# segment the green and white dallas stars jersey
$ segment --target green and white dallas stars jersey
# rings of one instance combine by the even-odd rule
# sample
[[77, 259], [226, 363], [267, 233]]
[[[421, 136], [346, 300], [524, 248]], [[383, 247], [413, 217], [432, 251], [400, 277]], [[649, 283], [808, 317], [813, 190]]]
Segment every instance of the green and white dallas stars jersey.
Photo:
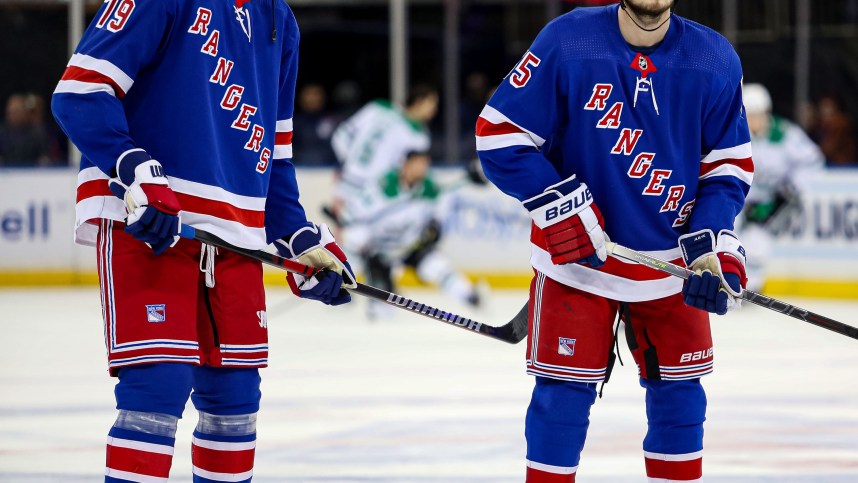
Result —
[[435, 213], [435, 205], [440, 192], [439, 187], [429, 176], [412, 187], [402, 185], [397, 171], [390, 171], [376, 184], [361, 191], [347, 204], [345, 220], [347, 224], [345, 229], [346, 249], [358, 253], [381, 253], [392, 259], [398, 259], [414, 249], [419, 242], [424, 230], [433, 218]]
[[[407, 118], [399, 107], [388, 101], [376, 100], [368, 104], [338, 126], [332, 137], [332, 147], [342, 166], [342, 182], [356, 188], [363, 188], [369, 183], [376, 183], [388, 172], [401, 166], [409, 152], [427, 152], [430, 145], [429, 134], [424, 126]], [[349, 197], [347, 193], [343, 193], [345, 198]]]
[[813, 141], [795, 124], [783, 118], [772, 116], [770, 131], [765, 135], [751, 138], [755, 169], [754, 180], [746, 200], [746, 204], [765, 203], [772, 203], [778, 195], [787, 192], [801, 193], [812, 179], [813, 173], [821, 168], [824, 162], [823, 154]]

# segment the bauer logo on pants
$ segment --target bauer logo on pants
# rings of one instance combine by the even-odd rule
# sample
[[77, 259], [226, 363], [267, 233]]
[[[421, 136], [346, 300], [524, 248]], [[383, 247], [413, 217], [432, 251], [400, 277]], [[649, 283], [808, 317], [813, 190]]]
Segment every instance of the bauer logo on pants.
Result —
[[559, 340], [558, 353], [561, 355], [571, 356], [575, 354], [574, 353], [576, 339], [566, 338], [560, 337]]
[[146, 305], [147, 313], [147, 321], [153, 323], [160, 323], [166, 321], [166, 304], [156, 304], [154, 305]]

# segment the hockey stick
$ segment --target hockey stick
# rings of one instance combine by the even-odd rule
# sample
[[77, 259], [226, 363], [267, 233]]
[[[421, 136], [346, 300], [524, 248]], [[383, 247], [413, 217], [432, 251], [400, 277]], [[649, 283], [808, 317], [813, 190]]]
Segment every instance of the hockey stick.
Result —
[[[846, 336], [858, 340], [858, 328], [849, 325], [823, 316], [785, 302], [774, 299], [749, 290], [744, 290], [741, 298], [755, 304]], [[686, 280], [692, 272], [683, 267], [657, 259], [609, 241], [606, 245], [608, 253], [612, 256], [641, 264]]]
[[[380, 301], [392, 306], [477, 333], [498, 340], [513, 344], [517, 343], [527, 337], [528, 327], [528, 305], [526, 304], [512, 320], [499, 327], [487, 325], [404, 297], [369, 285], [358, 283], [356, 288], [349, 291]], [[235, 246], [210, 233], [182, 224], [180, 236], [214, 246], [232, 251], [257, 260], [265, 264], [279, 268], [308, 277], [312, 276], [320, 270], [266, 251], [247, 249]]]

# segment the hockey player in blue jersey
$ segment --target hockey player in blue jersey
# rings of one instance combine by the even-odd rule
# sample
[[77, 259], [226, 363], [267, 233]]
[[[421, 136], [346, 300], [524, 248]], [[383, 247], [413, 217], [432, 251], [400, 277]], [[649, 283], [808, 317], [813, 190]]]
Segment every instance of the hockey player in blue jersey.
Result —
[[[712, 372], [713, 354], [708, 312], [723, 314], [736, 304], [745, 284], [745, 251], [732, 229], [753, 177], [749, 132], [742, 106], [740, 60], [728, 42], [712, 30], [672, 14], [673, 0], [626, 0], [619, 5], [576, 9], [547, 25], [488, 102], [477, 123], [477, 147], [487, 177], [504, 192], [520, 200], [533, 217], [531, 262], [536, 274], [531, 286], [527, 372], [535, 377], [535, 386], [526, 419], [527, 482], [574, 482], [589, 423], [589, 411], [596, 398], [596, 384], [607, 379], [613, 363], [614, 319], [619, 314], [645, 390], [648, 430], [642, 444], [649, 481], [698, 481], [702, 474], [703, 426], [707, 401], [699, 377]], [[608, 237], [619, 244], [690, 267], [695, 273], [686, 283], [646, 267], [607, 257]]]
[[336, 306], [351, 300], [344, 287], [354, 285], [354, 275], [329, 230], [308, 221], [299, 200], [291, 147], [293, 105], [298, 62], [299, 31], [291, 9], [281, 0], [105, 0], [82, 39], [53, 95], [53, 113], [83, 156], [78, 177], [76, 241], [96, 246], [109, 371], [118, 378], [115, 393], [119, 414], [108, 436], [105, 482], [162, 482], [169, 476], [177, 425], [189, 396], [200, 415], [192, 442], [193, 482], [248, 482], [252, 478], [260, 393], [259, 368], [268, 366], [267, 324], [260, 262], [176, 236], [180, 222], [202, 228], [237, 246], [256, 250], [273, 242], [282, 255], [325, 269], [313, 277], [288, 276], [295, 294]]

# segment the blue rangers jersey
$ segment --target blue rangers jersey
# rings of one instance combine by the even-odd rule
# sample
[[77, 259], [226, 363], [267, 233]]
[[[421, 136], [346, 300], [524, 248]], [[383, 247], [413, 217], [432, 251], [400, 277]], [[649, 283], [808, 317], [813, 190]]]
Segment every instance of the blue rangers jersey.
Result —
[[[712, 30], [674, 14], [664, 40], [654, 48], [641, 51], [626, 43], [619, 30], [617, 5], [607, 7], [579, 8], [547, 24], [518, 64], [503, 81], [479, 117], [476, 134], [478, 151], [488, 178], [504, 192], [523, 201], [573, 174], [587, 184], [605, 219], [605, 232], [613, 241], [656, 257], [682, 263], [677, 241], [680, 235], [706, 228], [714, 230], [731, 229], [744, 201], [753, 177], [750, 137], [741, 99], [742, 70], [738, 57], [728, 41]], [[680, 292], [682, 281], [647, 268], [610, 258], [598, 271], [578, 264], [553, 265], [540, 229], [532, 227], [532, 266], [558, 282], [609, 298], [626, 301], [652, 300]]]
[[181, 206], [181, 221], [213, 233], [234, 245], [258, 249], [273, 240], [293, 232], [308, 224], [299, 200], [291, 147], [294, 94], [298, 60], [299, 33], [294, 16], [283, 0], [105, 0], [75, 51], [53, 95], [52, 108], [59, 123], [83, 154], [78, 179], [76, 241], [93, 245], [98, 226], [88, 222], [99, 219], [124, 220], [124, 203], [109, 192], [107, 184], [118, 158], [131, 149], [142, 149], [161, 163]]

